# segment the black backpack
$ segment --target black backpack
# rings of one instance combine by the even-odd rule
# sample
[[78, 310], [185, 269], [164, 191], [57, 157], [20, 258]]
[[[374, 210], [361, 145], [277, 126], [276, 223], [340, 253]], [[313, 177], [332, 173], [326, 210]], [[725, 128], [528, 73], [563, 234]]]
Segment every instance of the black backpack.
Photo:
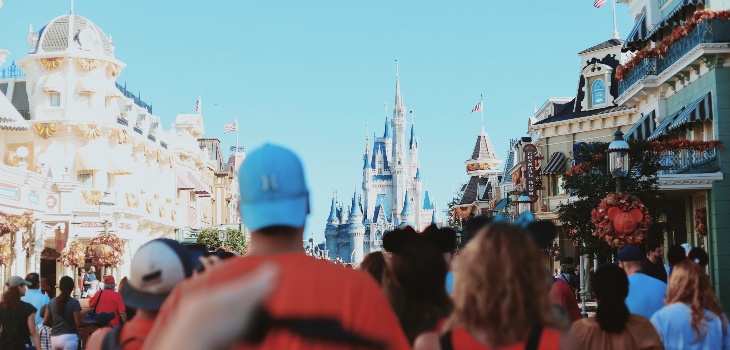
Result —
[[106, 334], [102, 342], [102, 350], [116, 350], [121, 349], [128, 344], [135, 341], [142, 343], [143, 341], [138, 338], [130, 338], [120, 343], [121, 332], [123, 325], [118, 326], [120, 327], [113, 327], [110, 332]]

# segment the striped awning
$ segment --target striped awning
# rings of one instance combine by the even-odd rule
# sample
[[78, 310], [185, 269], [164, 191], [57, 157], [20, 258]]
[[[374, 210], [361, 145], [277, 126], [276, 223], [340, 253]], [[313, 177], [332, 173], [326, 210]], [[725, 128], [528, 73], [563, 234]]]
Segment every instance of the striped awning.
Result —
[[562, 152], [554, 152], [551, 156], [546, 166], [542, 171], [542, 175], [557, 175], [561, 174], [565, 171], [566, 165], [566, 159]]
[[187, 179], [187, 175], [188, 171], [180, 170], [176, 172], [176, 176], [177, 188], [180, 190], [194, 190], [195, 186]]
[[29, 130], [30, 126], [26, 120], [22, 116], [12, 104], [5, 96], [4, 94], [0, 93], [0, 130], [4, 130], [19, 131]]
[[191, 172], [188, 171], [187, 178], [190, 183], [194, 186], [193, 192], [198, 195], [202, 197], [207, 197], [211, 196], [210, 190], [209, 190], [207, 185], [206, 185], [196, 176]]
[[673, 122], [666, 128], [670, 131], [675, 130], [688, 123], [692, 123], [696, 121], [704, 121], [713, 120], [711, 93], [708, 93], [694, 101], [683, 110]]
[[665, 28], [673, 28], [682, 24], [688, 13], [695, 11], [697, 6], [706, 4], [706, 0], [683, 0], [678, 3], [676, 7], [649, 32], [646, 38], [652, 40], [657, 40], [659, 31]]
[[655, 111], [652, 111], [644, 116], [626, 133], [625, 140], [634, 140], [639, 141], [647, 139], [654, 131], [656, 127], [655, 117], [656, 115]]
[[641, 49], [648, 35], [646, 20], [646, 13], [645, 11], [637, 21], [635, 25], [629, 34], [626, 41], [624, 43], [622, 48], [624, 49], [637, 50]]
[[662, 136], [667, 135], [667, 131], [668, 126], [672, 124], [680, 114], [684, 111], [684, 106], [683, 108], [671, 115], [667, 117], [661, 122], [646, 140], [653, 141]]

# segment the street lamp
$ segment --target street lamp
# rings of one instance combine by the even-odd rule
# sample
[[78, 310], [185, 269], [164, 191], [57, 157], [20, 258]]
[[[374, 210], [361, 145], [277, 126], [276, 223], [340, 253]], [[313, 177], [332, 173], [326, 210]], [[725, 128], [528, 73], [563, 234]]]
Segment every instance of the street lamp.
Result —
[[[74, 241], [78, 241], [78, 233], [77, 228], [81, 223], [78, 218], [78, 214], [74, 214], [71, 223], [74, 234]], [[78, 298], [80, 295], [80, 290], [78, 284], [79, 267], [77, 267], [73, 274], [74, 282], [74, 297]]]
[[99, 208], [100, 218], [104, 224], [104, 233], [108, 232], [108, 226], [113, 217], [113, 213], [114, 209], [115, 201], [107, 189], [102, 197], [99, 202]]
[[625, 179], [628, 175], [630, 167], [629, 161], [629, 152], [630, 148], [628, 142], [624, 141], [623, 134], [619, 129], [614, 134], [614, 140], [609, 144], [608, 151], [608, 170], [612, 177], [616, 178], [616, 193], [623, 193], [625, 190]]
[[527, 190], [523, 190], [519, 198], [515, 201], [518, 205], [518, 213], [521, 213], [530, 210], [530, 206], [532, 202], [532, 200], [529, 196]]

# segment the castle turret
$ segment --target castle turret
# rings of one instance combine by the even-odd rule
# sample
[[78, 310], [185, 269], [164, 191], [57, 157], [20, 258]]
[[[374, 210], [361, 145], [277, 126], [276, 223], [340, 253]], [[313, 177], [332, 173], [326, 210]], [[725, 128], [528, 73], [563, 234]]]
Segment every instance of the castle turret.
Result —
[[406, 226], [410, 226], [416, 228], [414, 215], [415, 216], [411, 203], [411, 198], [408, 191], [405, 192], [404, 204], [403, 208], [401, 212], [401, 220], [399, 226], [403, 227]]
[[363, 223], [363, 211], [360, 204], [360, 200], [358, 200], [357, 193], [355, 192], [352, 203], [348, 232], [351, 239], [351, 243], [350, 246], [353, 251], [350, 258], [351, 263], [363, 261], [364, 253], [364, 238], [366, 229]]
[[338, 226], [340, 222], [338, 216], [338, 210], [337, 205], [336, 196], [333, 195], [331, 207], [329, 216], [325, 231], [325, 239], [326, 243], [327, 255], [330, 259], [335, 259], [337, 256], [337, 244]]
[[405, 127], [406, 122], [405, 111], [406, 111], [400, 89], [398, 70], [398, 66], [396, 61], [396, 80], [395, 103], [393, 110], [393, 118], [391, 122], [394, 136], [393, 144], [391, 173], [393, 177], [394, 199], [393, 208], [395, 209], [403, 207], [403, 203], [404, 193], [407, 189], [407, 179], [408, 175], [406, 166]]

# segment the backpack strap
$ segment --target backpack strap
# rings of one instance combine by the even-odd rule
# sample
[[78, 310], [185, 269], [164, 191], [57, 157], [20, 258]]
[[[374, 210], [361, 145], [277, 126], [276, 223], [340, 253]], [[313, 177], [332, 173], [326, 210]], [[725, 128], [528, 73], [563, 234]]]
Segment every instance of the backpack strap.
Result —
[[441, 350], [454, 350], [452, 342], [452, 331], [448, 331], [440, 336], [440, 344]]
[[102, 344], [102, 350], [118, 350], [123, 348], [130, 343], [134, 342], [138, 342], [143, 345], [143, 340], [136, 337], [132, 337], [120, 342], [121, 338], [121, 332], [123, 325], [120, 326], [111, 328], [111, 331], [107, 333], [103, 339]]
[[539, 348], [540, 340], [543, 331], [543, 327], [542, 326], [538, 326], [533, 329], [525, 345], [525, 350], [536, 350]]

